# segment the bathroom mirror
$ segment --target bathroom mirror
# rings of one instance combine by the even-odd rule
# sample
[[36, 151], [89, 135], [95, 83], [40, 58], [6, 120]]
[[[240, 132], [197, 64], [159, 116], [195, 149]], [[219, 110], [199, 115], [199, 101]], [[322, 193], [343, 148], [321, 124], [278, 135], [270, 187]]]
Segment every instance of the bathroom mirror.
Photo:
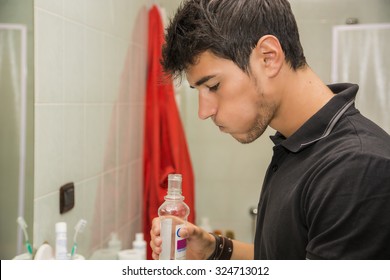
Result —
[[23, 216], [28, 226], [27, 231], [31, 241], [33, 237], [33, 168], [34, 164], [33, 153], [34, 142], [33, 137], [33, 128], [34, 124], [33, 115], [34, 99], [33, 44], [33, 0], [0, 0], [0, 94], [1, 98], [0, 107], [0, 229], [0, 259], [11, 259], [20, 253], [25, 251], [23, 244], [24, 236], [16, 221], [18, 216]]

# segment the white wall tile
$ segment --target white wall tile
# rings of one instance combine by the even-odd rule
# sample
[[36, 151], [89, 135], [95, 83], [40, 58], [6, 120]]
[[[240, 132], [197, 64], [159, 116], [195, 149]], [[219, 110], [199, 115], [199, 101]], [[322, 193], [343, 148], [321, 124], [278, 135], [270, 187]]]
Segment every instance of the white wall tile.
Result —
[[84, 256], [88, 258], [92, 254], [94, 250], [102, 246], [101, 226], [102, 228], [101, 219], [102, 211], [103, 211], [101, 203], [102, 199], [101, 191], [102, 187], [102, 178], [100, 175], [99, 177], [95, 177], [89, 180], [85, 181], [83, 186], [79, 204], [82, 204], [83, 209], [81, 217], [87, 221], [87, 226], [83, 235], [83, 239], [78, 242], [80, 245], [80, 251]]
[[35, 108], [35, 165], [35, 196], [36, 198], [47, 194], [57, 190], [62, 185], [64, 177], [64, 158], [63, 149], [64, 139], [63, 120], [64, 116], [63, 107], [62, 105], [37, 105]]
[[104, 154], [105, 140], [108, 134], [104, 134], [105, 131], [103, 126], [104, 122], [104, 106], [98, 105], [85, 105], [85, 153], [84, 166], [85, 174], [86, 178], [97, 176], [99, 173], [103, 172]]
[[37, 250], [43, 243], [48, 242], [55, 250], [55, 223], [61, 221], [58, 202], [59, 200], [57, 191], [49, 195], [43, 196], [39, 198], [34, 200], [34, 238], [33, 245]]
[[129, 176], [128, 180], [130, 188], [129, 195], [129, 201], [131, 201], [129, 208], [129, 213], [128, 213], [130, 221], [141, 215], [142, 211], [143, 199], [143, 193], [142, 188], [136, 187], [137, 186], [142, 185], [143, 180], [142, 177], [142, 166], [143, 162], [141, 158], [139, 160], [131, 162], [129, 166]]
[[118, 99], [120, 88], [121, 76], [124, 70], [126, 56], [127, 46], [128, 42], [124, 43], [125, 42], [116, 37], [109, 35], [104, 35], [103, 64], [103, 72], [104, 90], [103, 94], [105, 102], [113, 103], [117, 101]]
[[103, 121], [101, 125], [103, 130], [104, 139], [103, 140], [104, 142], [102, 147], [103, 149], [103, 169], [105, 172], [117, 167], [118, 147], [118, 104], [113, 105], [108, 105], [104, 106], [104, 114]]
[[64, 182], [76, 182], [80, 181], [84, 179], [85, 153], [85, 147], [86, 143], [84, 142], [85, 136], [85, 129], [84, 106], [79, 104], [75, 105], [70, 105], [64, 106], [64, 110], [63, 141], [63, 149], [64, 157], [63, 155], [64, 175]]
[[119, 104], [118, 107], [118, 142], [117, 140], [118, 148], [118, 165], [120, 166], [128, 163], [130, 159], [130, 145], [133, 134], [131, 132], [135, 131], [130, 125], [130, 109], [128, 104]]
[[[45, 10], [55, 14], [62, 15], [63, 11], [63, 0], [35, 0], [34, 3], [35, 7], [38, 7]], [[65, 2], [67, 1], [69, 0], [65, 0]]]
[[100, 1], [92, 0], [84, 0], [85, 10], [85, 24], [95, 29], [102, 31], [106, 31], [108, 26], [112, 25], [114, 18], [111, 0], [98, 0]]
[[114, 35], [128, 42], [130, 34], [131, 26], [134, 21], [135, 16], [137, 9], [136, 5], [139, 5], [140, 1], [133, 2], [125, 0], [112, 0], [110, 7], [112, 15], [112, 24], [108, 25], [107, 33]]
[[[143, 157], [143, 149], [144, 129], [143, 131], [144, 123], [144, 116], [145, 108], [144, 103], [138, 103], [140, 104], [135, 103], [130, 106], [129, 117], [129, 125], [130, 129], [129, 138], [126, 142], [128, 142], [129, 148], [129, 160], [133, 161]], [[125, 145], [125, 143], [122, 144]]]
[[84, 80], [84, 64], [85, 51], [84, 43], [85, 29], [82, 25], [70, 21], [64, 20], [64, 73], [63, 82], [64, 102], [69, 103], [83, 103], [85, 91]]
[[120, 228], [127, 224], [131, 221], [130, 212], [130, 205], [132, 204], [128, 202], [134, 200], [135, 198], [130, 196], [130, 192], [132, 188], [129, 181], [129, 165], [125, 165], [120, 167], [118, 171], [118, 188], [117, 211], [117, 218], [118, 228]]
[[50, 14], [43, 10], [35, 9], [36, 16], [35, 17], [35, 71], [36, 83], [35, 87], [36, 103], [56, 103], [64, 101], [63, 90], [64, 81], [63, 80], [63, 56], [64, 52], [63, 29], [63, 21], [58, 16]]
[[103, 37], [104, 37], [103, 33], [87, 27], [85, 29], [85, 37], [84, 64], [85, 100], [86, 103], [103, 103]]
[[64, 18], [70, 19], [79, 23], [84, 24], [85, 24], [85, 20], [86, 10], [86, 1], [84, 0], [64, 0], [63, 3], [63, 14]]
[[102, 235], [106, 242], [109, 238], [112, 232], [117, 232], [118, 226], [117, 219], [118, 219], [116, 206], [118, 198], [117, 174], [117, 170], [113, 170], [104, 174], [103, 184], [102, 188], [101, 193], [103, 199], [101, 200], [102, 206], [103, 211], [101, 216], [103, 228], [102, 226]]

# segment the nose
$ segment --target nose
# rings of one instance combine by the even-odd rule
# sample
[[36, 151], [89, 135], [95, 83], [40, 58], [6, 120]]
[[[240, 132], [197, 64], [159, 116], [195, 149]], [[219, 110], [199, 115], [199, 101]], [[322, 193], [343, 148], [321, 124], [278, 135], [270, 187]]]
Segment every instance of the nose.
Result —
[[216, 114], [217, 110], [217, 104], [215, 96], [209, 93], [207, 93], [200, 91], [199, 94], [199, 100], [198, 117], [203, 120], [204, 120]]

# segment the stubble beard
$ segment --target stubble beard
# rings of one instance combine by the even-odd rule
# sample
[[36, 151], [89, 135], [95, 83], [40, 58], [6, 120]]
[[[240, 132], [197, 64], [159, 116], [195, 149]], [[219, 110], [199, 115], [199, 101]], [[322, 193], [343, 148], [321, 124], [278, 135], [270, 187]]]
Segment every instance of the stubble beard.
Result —
[[233, 137], [238, 141], [243, 144], [248, 144], [254, 141], [258, 138], [264, 133], [268, 126], [268, 122], [265, 121], [265, 119], [258, 116], [255, 121], [252, 127], [248, 133], [247, 133], [245, 138]]
[[244, 138], [238, 138], [233, 136], [236, 140], [243, 144], [248, 144], [254, 141], [262, 135], [265, 131], [273, 118], [276, 108], [275, 104], [269, 103], [262, 103], [258, 105], [260, 109], [258, 114], [252, 125], [251, 129], [248, 132]]

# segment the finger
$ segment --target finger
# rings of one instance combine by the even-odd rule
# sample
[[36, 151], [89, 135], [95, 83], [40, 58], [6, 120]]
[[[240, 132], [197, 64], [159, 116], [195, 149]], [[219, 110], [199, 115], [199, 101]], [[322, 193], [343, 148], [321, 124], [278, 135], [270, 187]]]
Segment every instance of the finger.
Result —
[[153, 251], [159, 254], [160, 252], [161, 254], [161, 250], [162, 240], [160, 237], [156, 237], [156, 238], [151, 240], [150, 242], [150, 246], [152, 250]]
[[189, 238], [195, 235], [199, 235], [201, 233], [199, 232], [201, 229], [194, 225], [188, 222], [182, 227], [178, 233], [181, 238]]
[[157, 217], [152, 220], [151, 235], [155, 236], [159, 236], [160, 234], [160, 218]]
[[159, 260], [159, 255], [153, 252], [152, 253], [152, 258], [155, 260]]
[[184, 238], [188, 238], [190, 235], [187, 227], [183, 226], [183, 228], [182, 226], [178, 232], [179, 237]]

